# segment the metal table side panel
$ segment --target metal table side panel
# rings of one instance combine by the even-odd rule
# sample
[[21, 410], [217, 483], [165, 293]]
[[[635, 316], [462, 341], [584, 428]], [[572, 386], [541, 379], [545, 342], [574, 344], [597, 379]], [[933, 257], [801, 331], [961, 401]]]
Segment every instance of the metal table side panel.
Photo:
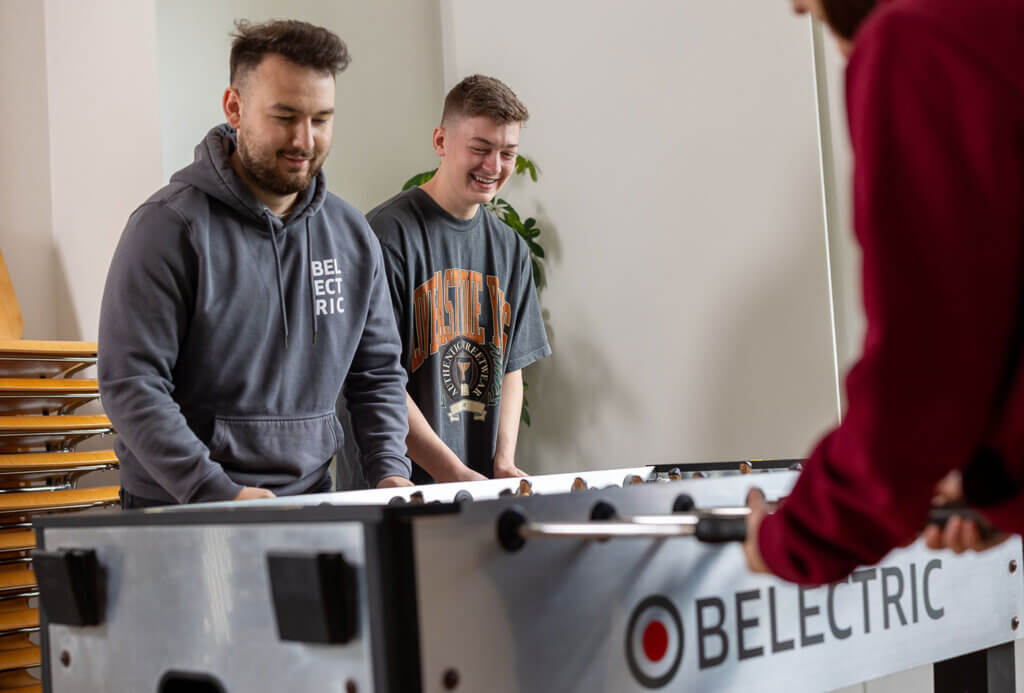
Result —
[[[108, 599], [105, 623], [91, 629], [50, 624], [49, 634], [52, 693], [107, 693], [111, 691], [154, 691], [167, 671], [210, 675], [220, 682], [226, 693], [291, 690], [300, 680], [305, 690], [342, 692], [350, 680], [362, 691], [374, 690], [371, 662], [363, 526], [359, 523], [253, 524], [201, 526], [127, 526], [86, 529], [51, 528], [46, 531], [47, 548], [94, 548], [107, 572]], [[265, 558], [269, 550], [340, 551], [357, 570], [360, 608], [358, 637], [344, 645], [322, 645], [280, 641], [277, 632]], [[69, 658], [67, 666], [61, 662], [64, 652]]]
[[[657, 690], [810, 692], [833, 689], [1015, 639], [1024, 628], [1014, 631], [1010, 622], [1024, 610], [1021, 570], [1009, 572], [1011, 559], [1021, 566], [1021, 542], [1015, 538], [988, 552], [958, 557], [949, 552], [930, 552], [920, 544], [892, 553], [861, 581], [803, 590], [770, 577], [749, 574], [739, 545], [704, 545], [691, 538], [610, 540], [530, 539], [518, 553], [506, 553], [496, 542], [495, 524], [501, 509], [516, 505], [532, 522], [577, 522], [589, 520], [590, 510], [599, 499], [609, 502], [623, 515], [668, 513], [678, 493], [689, 492], [700, 507], [742, 504], [747, 489], [757, 483], [771, 499], [788, 492], [796, 474], [784, 472], [752, 476], [697, 480], [466, 504], [461, 515], [419, 518], [414, 526], [423, 691], [441, 693], [455, 672], [459, 690], [498, 693], [624, 693]], [[645, 626], [656, 619], [662, 624], [647, 642]]]

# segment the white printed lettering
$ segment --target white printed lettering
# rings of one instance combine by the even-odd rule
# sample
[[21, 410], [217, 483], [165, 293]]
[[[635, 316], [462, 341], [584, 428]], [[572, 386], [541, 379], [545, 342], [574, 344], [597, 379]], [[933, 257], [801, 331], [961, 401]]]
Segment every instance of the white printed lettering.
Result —
[[315, 298], [315, 316], [339, 314], [344, 313], [342, 290], [343, 278], [336, 258], [327, 258], [327, 259], [311, 261], [311, 270], [313, 277], [324, 277], [313, 279], [313, 291]]

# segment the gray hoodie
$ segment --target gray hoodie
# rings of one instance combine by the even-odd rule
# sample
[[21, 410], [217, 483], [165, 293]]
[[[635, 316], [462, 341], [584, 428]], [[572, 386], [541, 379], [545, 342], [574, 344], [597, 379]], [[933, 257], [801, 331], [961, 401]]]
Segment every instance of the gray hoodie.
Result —
[[329, 461], [341, 445], [343, 433], [335, 415], [335, 401], [344, 383], [365, 475], [372, 486], [384, 476], [410, 476], [404, 440], [407, 434], [406, 377], [378, 242], [360, 212], [327, 190], [322, 170], [301, 194], [286, 221], [275, 216], [254, 196], [230, 166], [235, 132], [225, 124], [213, 129], [196, 148], [195, 161], [131, 214], [110, 266], [100, 316], [98, 376], [103, 404], [117, 431], [122, 485], [128, 493], [155, 500], [193, 502], [231, 499], [245, 486], [260, 486], [283, 496], [314, 490], [324, 481]]

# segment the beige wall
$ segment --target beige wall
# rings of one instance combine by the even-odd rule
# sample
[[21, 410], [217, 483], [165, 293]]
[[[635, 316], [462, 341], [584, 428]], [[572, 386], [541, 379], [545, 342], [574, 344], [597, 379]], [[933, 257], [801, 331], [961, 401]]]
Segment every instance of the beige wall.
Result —
[[124, 0], [81, 3], [70, 0], [1, 0], [0, 5], [0, 148], [0, 203], [5, 211], [0, 224], [0, 241], [24, 317], [26, 338], [95, 340], [102, 289], [113, 248], [128, 214], [159, 180], [159, 160], [153, 14], [151, 4]]
[[521, 138], [521, 152], [537, 159], [544, 173], [539, 184], [517, 183], [505, 192], [523, 213], [538, 214], [549, 255], [549, 286], [542, 294], [555, 355], [527, 371], [533, 426], [521, 435], [519, 462], [530, 471], [547, 471], [686, 461], [805, 456], [815, 438], [837, 419], [837, 409], [809, 24], [774, 5], [735, 0], [713, 3], [638, 3], [524, 0], [508, 13], [499, 2], [442, 2], [447, 85], [476, 70], [503, 78], [519, 93], [533, 114]]
[[53, 236], [57, 252], [57, 266], [65, 277], [56, 294], [57, 338], [95, 340], [97, 336], [100, 300], [111, 256], [128, 216], [160, 183], [160, 164], [154, 10], [151, 3], [134, 0], [104, 0], [85, 3], [74, 0], [45, 0], [49, 109], [49, 127]]
[[58, 263], [51, 227], [50, 162], [49, 150], [44, 4], [35, 0], [0, 0], [0, 155], [0, 245], [17, 294], [24, 322], [24, 335], [28, 338], [53, 338], [56, 333], [56, 295], [63, 291], [64, 275]]
[[327, 3], [311, 0], [276, 1], [224, 0], [213, 4], [199, 0], [156, 0], [159, 55], [163, 166], [164, 179], [193, 160], [193, 148], [212, 126], [224, 121], [220, 98], [228, 82], [228, 56], [234, 19], [243, 18], [259, 21], [286, 16], [326, 26], [345, 40], [352, 55], [351, 65], [338, 79], [334, 144], [324, 169], [330, 189], [365, 211], [398, 192], [403, 182], [413, 174], [434, 166], [429, 134], [439, 116], [443, 93], [438, 6], [431, 0], [375, 0], [359, 2]]

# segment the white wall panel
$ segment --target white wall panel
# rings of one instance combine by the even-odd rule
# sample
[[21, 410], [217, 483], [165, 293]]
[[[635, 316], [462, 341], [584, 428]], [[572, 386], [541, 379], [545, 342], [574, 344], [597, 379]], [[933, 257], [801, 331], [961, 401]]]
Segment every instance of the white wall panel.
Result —
[[52, 339], [56, 332], [56, 312], [55, 297], [64, 281], [57, 260], [51, 227], [50, 170], [49, 143], [47, 123], [47, 86], [44, 5], [36, 0], [0, 0], [0, 154], [0, 207], [4, 212], [0, 217], [0, 247], [15, 288], [24, 323], [25, 338]]
[[447, 87], [474, 71], [505, 79], [530, 108], [532, 117], [521, 138], [521, 152], [537, 160], [544, 171], [539, 185], [518, 182], [504, 192], [524, 213], [537, 214], [549, 253], [549, 286], [542, 294], [555, 355], [527, 371], [534, 425], [521, 436], [519, 461], [529, 470], [550, 471], [641, 463], [806, 455], [814, 439], [836, 420], [837, 412], [809, 25], [772, 2], [603, 2], [523, 0], [513, 7], [498, 2], [441, 0]]
[[160, 163], [154, 9], [152, 3], [133, 0], [106, 0], [84, 3], [73, 0], [45, 0], [46, 49], [53, 236], [57, 251], [56, 275], [64, 279], [56, 288], [57, 339], [97, 339], [100, 300], [111, 256], [128, 216], [159, 185]]

